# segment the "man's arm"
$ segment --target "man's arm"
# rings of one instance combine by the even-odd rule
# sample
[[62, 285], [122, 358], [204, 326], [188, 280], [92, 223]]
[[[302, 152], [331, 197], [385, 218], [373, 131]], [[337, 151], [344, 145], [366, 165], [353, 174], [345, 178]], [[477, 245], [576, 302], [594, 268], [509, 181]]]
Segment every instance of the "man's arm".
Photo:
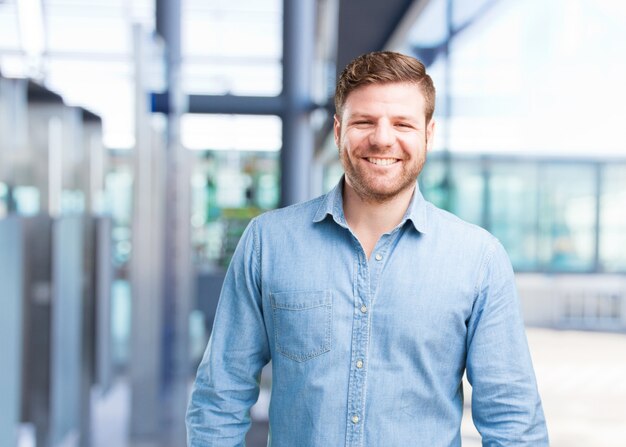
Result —
[[227, 447], [243, 446], [246, 433], [250, 426], [250, 408], [258, 398], [261, 369], [270, 360], [269, 347], [263, 318], [259, 262], [259, 251], [256, 223], [254, 219], [244, 233], [237, 247], [226, 275], [219, 301], [211, 336], [197, 374], [186, 416], [188, 447], [208, 447], [212, 446]]
[[481, 277], [477, 287], [477, 297], [468, 326], [467, 376], [472, 388], [472, 414], [475, 426], [482, 436], [484, 446], [492, 447], [509, 446], [543, 447], [549, 445], [547, 429], [529, 352], [512, 269], [508, 256], [499, 242], [495, 241], [487, 252], [482, 268]]

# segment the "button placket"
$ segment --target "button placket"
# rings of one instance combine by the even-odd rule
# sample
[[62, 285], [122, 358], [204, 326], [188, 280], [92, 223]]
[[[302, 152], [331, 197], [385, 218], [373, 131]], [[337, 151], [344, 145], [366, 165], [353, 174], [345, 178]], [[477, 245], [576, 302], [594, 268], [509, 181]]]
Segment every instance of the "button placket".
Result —
[[368, 264], [370, 280], [369, 286], [371, 299], [375, 299], [378, 284], [389, 255], [388, 251], [392, 245], [393, 240], [397, 237], [398, 233], [395, 229], [393, 232], [383, 235], [375, 246]]
[[365, 407], [366, 368], [364, 368], [369, 340], [370, 310], [369, 306], [370, 294], [370, 268], [365, 254], [361, 253], [358, 258], [355, 287], [354, 291], [356, 300], [353, 321], [351, 353], [351, 363], [348, 394], [347, 419], [348, 424], [346, 436], [346, 446], [355, 447], [362, 447]]
[[363, 447], [366, 406], [366, 392], [368, 352], [368, 347], [370, 343], [371, 309], [377, 293], [378, 284], [389, 255], [387, 251], [392, 245], [392, 241], [401, 233], [396, 229], [392, 233], [383, 235], [374, 250], [371, 258], [367, 259], [363, 250], [359, 252], [356, 266], [354, 290], [356, 300], [353, 317], [353, 325], [351, 351], [351, 362], [350, 375], [348, 387], [348, 393], [346, 447]]

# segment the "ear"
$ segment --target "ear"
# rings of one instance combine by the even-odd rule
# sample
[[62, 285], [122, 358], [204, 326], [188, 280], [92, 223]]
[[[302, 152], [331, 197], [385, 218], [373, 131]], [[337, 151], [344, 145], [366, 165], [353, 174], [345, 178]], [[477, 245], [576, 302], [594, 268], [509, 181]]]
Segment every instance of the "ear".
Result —
[[429, 151], [432, 149], [433, 145], [435, 130], [435, 120], [431, 118], [431, 119], [426, 128], [426, 150]]
[[335, 114], [334, 117], [334, 121], [333, 125], [334, 131], [334, 138], [337, 148], [340, 148], [341, 125], [341, 123], [339, 117]]

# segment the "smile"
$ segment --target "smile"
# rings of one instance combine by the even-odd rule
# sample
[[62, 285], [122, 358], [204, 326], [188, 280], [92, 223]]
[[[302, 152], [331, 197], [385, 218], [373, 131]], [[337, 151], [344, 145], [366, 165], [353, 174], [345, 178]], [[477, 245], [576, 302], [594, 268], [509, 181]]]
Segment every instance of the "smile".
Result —
[[400, 161], [394, 158], [367, 158], [367, 161], [376, 165], [381, 166], [387, 166], [395, 163]]

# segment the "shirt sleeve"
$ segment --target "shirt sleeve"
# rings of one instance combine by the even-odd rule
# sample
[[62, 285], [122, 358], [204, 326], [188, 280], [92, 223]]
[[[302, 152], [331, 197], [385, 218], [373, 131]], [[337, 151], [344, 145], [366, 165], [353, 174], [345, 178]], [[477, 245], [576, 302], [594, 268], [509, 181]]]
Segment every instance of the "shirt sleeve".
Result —
[[541, 447], [549, 445], [547, 428], [529, 351], [512, 269], [509, 258], [499, 242], [495, 239], [490, 248], [486, 250], [481, 275], [476, 292], [476, 301], [468, 324], [467, 353], [467, 376], [472, 388], [472, 417], [485, 447], [515, 446]]
[[211, 336], [198, 370], [187, 411], [186, 419], [188, 447], [227, 447], [244, 446], [245, 436], [250, 426], [250, 408], [258, 399], [261, 370], [270, 360], [269, 347], [263, 316], [259, 263], [259, 252], [256, 221], [253, 220], [240, 239], [226, 274], [219, 300]]

